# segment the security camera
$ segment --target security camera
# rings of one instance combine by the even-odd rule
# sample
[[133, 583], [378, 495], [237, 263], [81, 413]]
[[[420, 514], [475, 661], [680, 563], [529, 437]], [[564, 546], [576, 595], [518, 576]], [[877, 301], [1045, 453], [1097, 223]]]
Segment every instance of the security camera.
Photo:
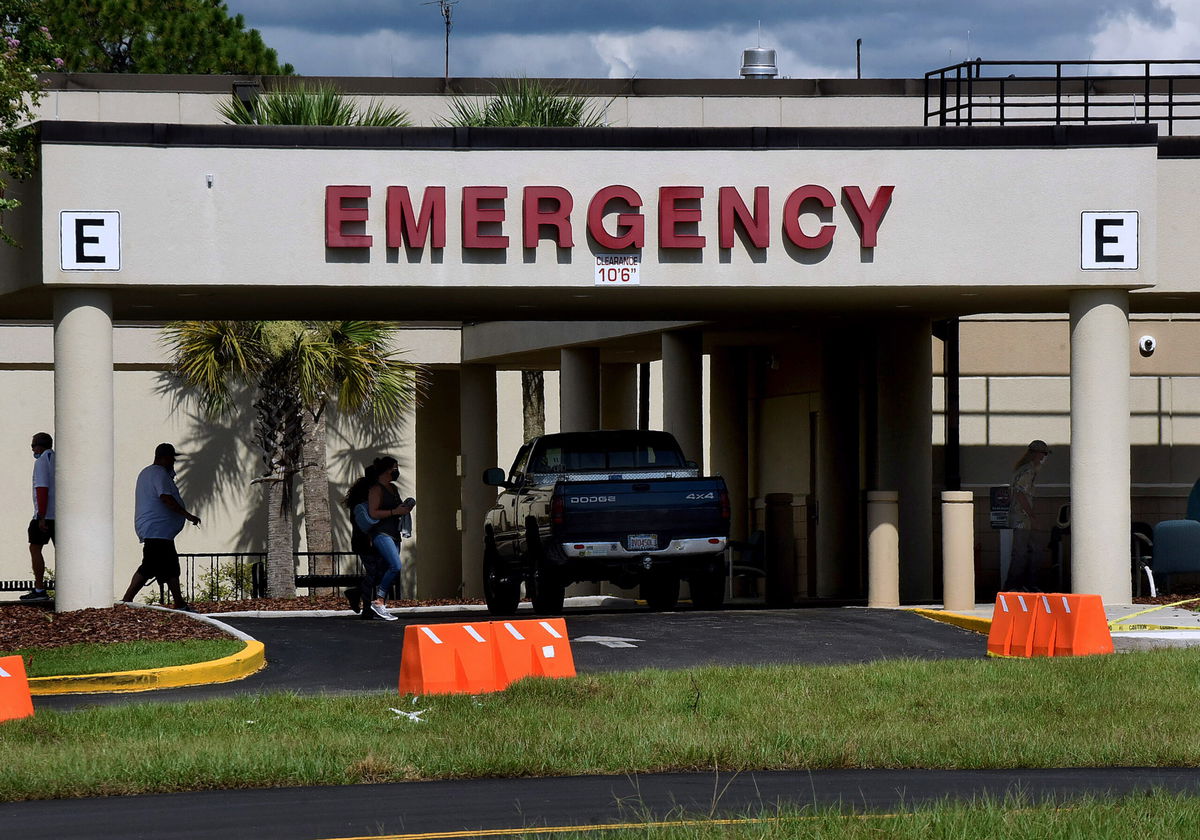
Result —
[[1147, 335], [1139, 337], [1138, 344], [1139, 351], [1142, 356], [1147, 357], [1154, 353], [1157, 345], [1156, 340], [1153, 336]]

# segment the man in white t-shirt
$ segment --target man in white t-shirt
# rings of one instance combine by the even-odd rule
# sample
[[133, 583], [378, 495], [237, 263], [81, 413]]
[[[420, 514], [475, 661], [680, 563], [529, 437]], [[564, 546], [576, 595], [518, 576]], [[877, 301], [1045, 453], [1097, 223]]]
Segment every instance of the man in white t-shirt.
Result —
[[199, 526], [201, 519], [186, 510], [174, 479], [174, 463], [178, 454], [172, 444], [164, 443], [156, 446], [154, 462], [140, 472], [135, 485], [135, 530], [143, 546], [143, 561], [134, 574], [122, 600], [129, 603], [148, 581], [155, 577], [168, 587], [174, 600], [174, 609], [191, 610], [180, 590], [180, 566], [174, 540], [187, 521]]
[[43, 554], [43, 547], [54, 539], [55, 501], [54, 461], [53, 441], [50, 433], [40, 432], [32, 437], [31, 447], [35, 461], [33, 471], [33, 516], [27, 530], [32, 569], [35, 580], [33, 589], [18, 600], [26, 603], [48, 601], [49, 597], [45, 587], [45, 562]]

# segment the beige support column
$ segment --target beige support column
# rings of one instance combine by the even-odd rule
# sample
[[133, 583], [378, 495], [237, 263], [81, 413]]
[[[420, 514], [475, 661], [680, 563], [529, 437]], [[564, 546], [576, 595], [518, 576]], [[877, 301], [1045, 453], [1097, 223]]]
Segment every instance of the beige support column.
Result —
[[1072, 585], [1074, 592], [1100, 594], [1105, 604], [1129, 604], [1132, 599], [1130, 569], [1130, 423], [1128, 295], [1125, 291], [1093, 290], [1072, 292], [1070, 300], [1071, 336], [1071, 443], [1070, 462], [1071, 501]]
[[929, 320], [891, 320], [879, 332], [876, 367], [878, 388], [877, 425], [877, 488], [903, 488], [899, 511], [901, 577], [901, 598], [908, 603], [930, 602], [933, 596], [932, 375], [931, 328]]
[[463, 547], [457, 521], [460, 504], [460, 484], [457, 472], [458, 456], [461, 450], [460, 421], [460, 383], [458, 369], [434, 368], [426, 370], [427, 390], [415, 413], [415, 469], [419, 504], [414, 516], [415, 540], [410, 554], [416, 586], [416, 598], [451, 598], [457, 596], [463, 583]]
[[600, 375], [599, 352], [597, 348], [563, 348], [560, 352], [560, 432], [591, 431], [600, 428]]
[[495, 367], [489, 365], [465, 364], [460, 367], [461, 499], [461, 564], [464, 596], [482, 598], [482, 561], [484, 534], [484, 517], [496, 501], [497, 489], [483, 484], [482, 477], [484, 470], [497, 465], [497, 408]]
[[810, 455], [816, 459], [817, 485], [814, 489], [818, 507], [817, 528], [817, 581], [816, 592], [819, 597], [836, 597], [848, 594], [860, 583], [861, 524], [859, 470], [859, 338], [845, 329], [824, 335], [822, 345], [820, 407], [818, 423], [818, 450]]
[[868, 559], [868, 607], [894, 607], [900, 604], [899, 492], [893, 491], [868, 491], [867, 496]]
[[600, 407], [600, 429], [633, 429], [637, 427], [637, 366], [633, 363], [607, 363], [600, 365], [599, 375]]
[[748, 539], [748, 513], [749, 497], [748, 464], [747, 354], [744, 348], [717, 347], [713, 349], [710, 360], [710, 393], [709, 406], [710, 440], [709, 467], [711, 472], [724, 478], [729, 494], [731, 505], [730, 538], [741, 541]]
[[702, 466], [704, 460], [702, 414], [702, 345], [700, 333], [692, 331], [663, 332], [662, 339], [663, 427], [676, 437], [686, 458]]
[[57, 610], [63, 612], [89, 608], [111, 607], [114, 602], [114, 437], [112, 295], [105, 290], [62, 290], [54, 293], [54, 418], [56, 493], [55, 573]]
[[974, 500], [972, 491], [943, 491], [941, 495], [943, 576], [943, 603], [946, 610], [960, 611], [973, 609], [975, 602], [974, 544]]

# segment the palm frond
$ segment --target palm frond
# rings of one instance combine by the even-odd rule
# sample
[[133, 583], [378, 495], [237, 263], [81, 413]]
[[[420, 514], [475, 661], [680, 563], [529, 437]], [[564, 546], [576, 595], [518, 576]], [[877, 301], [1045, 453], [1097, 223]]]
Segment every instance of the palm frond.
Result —
[[450, 117], [444, 122], [448, 125], [471, 127], [592, 127], [605, 125], [605, 108], [589, 101], [584, 97], [567, 90], [553, 87], [542, 80], [519, 78], [502, 82], [494, 95], [483, 100], [460, 96], [450, 101]]
[[251, 108], [247, 108], [236, 96], [218, 106], [218, 112], [226, 121], [235, 124], [326, 126], [406, 126], [412, 123], [406, 111], [371, 100], [362, 107], [333, 86], [298, 84], [285, 89], [270, 91], [258, 96]]

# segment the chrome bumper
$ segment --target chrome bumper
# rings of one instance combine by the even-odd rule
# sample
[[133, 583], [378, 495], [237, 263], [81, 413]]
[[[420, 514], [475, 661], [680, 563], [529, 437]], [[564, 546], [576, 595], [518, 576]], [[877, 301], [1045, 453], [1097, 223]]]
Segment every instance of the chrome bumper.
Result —
[[601, 542], [575, 542], [559, 544], [565, 557], [607, 557], [619, 560], [646, 557], [666, 557], [708, 555], [724, 552], [726, 548], [727, 538], [688, 538], [673, 540], [664, 549], [627, 551], [620, 542], [611, 541]]

